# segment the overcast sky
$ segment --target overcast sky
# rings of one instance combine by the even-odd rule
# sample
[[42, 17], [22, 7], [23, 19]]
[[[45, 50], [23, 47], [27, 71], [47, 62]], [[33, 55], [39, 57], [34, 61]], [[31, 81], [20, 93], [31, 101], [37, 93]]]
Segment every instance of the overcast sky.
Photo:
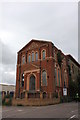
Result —
[[[16, 67], [17, 55], [17, 51], [18, 51], [33, 38], [40, 39], [51, 40], [54, 44], [54, 45], [60, 49], [66, 54], [71, 54], [77, 61], [78, 59], [78, 4], [77, 2], [65, 3], [60, 2], [52, 3], [31, 3], [24, 3], [26, 2], [20, 3], [10, 3], [4, 2], [0, 7], [2, 15], [1, 13], [0, 15], [1, 19], [0, 24], [1, 27], [0, 32], [0, 39], [1, 37], [0, 43], [0, 47], [2, 44], [2, 67], [1, 65], [0, 70], [2, 73], [2, 81], [0, 81], [0, 82], [10, 84], [15, 84], [16, 82]], [[1, 57], [0, 59], [0, 65], [1, 63]], [[0, 48], [1, 50], [1, 46]]]

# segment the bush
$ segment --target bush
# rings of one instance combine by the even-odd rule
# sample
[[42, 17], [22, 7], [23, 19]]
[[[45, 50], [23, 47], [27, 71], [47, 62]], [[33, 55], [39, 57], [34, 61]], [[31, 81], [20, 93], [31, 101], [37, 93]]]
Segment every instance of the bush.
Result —
[[63, 97], [60, 97], [60, 103], [63, 103]]
[[6, 98], [11, 98], [10, 94], [9, 94], [4, 97]]
[[[4, 105], [11, 106], [12, 104], [12, 99], [10, 95], [6, 95], [2, 101], [2, 105]], [[6, 99], [8, 99], [10, 100], [6, 102]]]
[[12, 104], [12, 98], [11, 100], [10, 97], [8, 102], [4, 102], [4, 105], [9, 106], [13, 105]]
[[62, 103], [71, 102], [74, 100], [70, 97], [68, 96], [62, 96], [60, 99], [61, 104]]
[[56, 92], [57, 93], [53, 93], [53, 97], [58, 98], [58, 93]]
[[4, 105], [5, 101], [5, 97], [2, 101], [2, 105]]

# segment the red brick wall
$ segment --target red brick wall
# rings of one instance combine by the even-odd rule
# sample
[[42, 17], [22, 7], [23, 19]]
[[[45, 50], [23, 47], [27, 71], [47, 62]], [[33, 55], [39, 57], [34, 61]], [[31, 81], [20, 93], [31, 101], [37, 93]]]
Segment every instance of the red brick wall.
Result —
[[[37, 71], [33, 72], [30, 70], [40, 69], [40, 63], [41, 65], [41, 74], [44, 69], [45, 69], [47, 73], [47, 86], [42, 86], [41, 84], [41, 89], [44, 93], [44, 91], [48, 93], [51, 93], [49, 92], [54, 93], [56, 90], [56, 86], [54, 75], [55, 63], [57, 63], [57, 57], [55, 62], [54, 57], [54, 50], [56, 51], [56, 55], [58, 50], [56, 47], [55, 48], [51, 42], [44, 43], [42, 42], [35, 42], [35, 45], [34, 42], [30, 43], [24, 48], [20, 51], [18, 52], [17, 61], [17, 67], [16, 72], [17, 70], [16, 81], [16, 96], [18, 96], [19, 92], [19, 71], [20, 61], [19, 54], [22, 54], [20, 55], [21, 59], [21, 74], [22, 74], [24, 70], [24, 72], [29, 70], [29, 72], [25, 74], [24, 79], [24, 87], [22, 88], [20, 88], [20, 92], [24, 91], [22, 90], [27, 90], [27, 82], [28, 84], [27, 79], [28, 75], [32, 73], [33, 74], [35, 74], [37, 82], [36, 90], [40, 90], [40, 71]], [[38, 55], [39, 55], [38, 61], [31, 62], [29, 63], [25, 61], [25, 64], [22, 64], [22, 56], [24, 55], [26, 59], [26, 52], [27, 50], [27, 55], [33, 51], [35, 52], [38, 51]], [[46, 51], [46, 59], [44, 60], [42, 60], [42, 58], [41, 54], [43, 49], [47, 50]], [[62, 85], [63, 80], [62, 78], [61, 85]], [[64, 72], [64, 67], [63, 70]], [[66, 66], [65, 64], [64, 66]], [[28, 62], [28, 59], [27, 60]], [[20, 77], [21, 79], [21, 76]]]

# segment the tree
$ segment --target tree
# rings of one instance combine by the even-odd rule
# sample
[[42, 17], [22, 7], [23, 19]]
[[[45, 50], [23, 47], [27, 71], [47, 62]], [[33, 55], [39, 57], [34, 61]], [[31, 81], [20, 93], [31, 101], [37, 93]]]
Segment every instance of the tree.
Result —
[[61, 69], [62, 58], [63, 59], [61, 55], [61, 51], [58, 51], [57, 56], [58, 63]]
[[68, 66], [69, 78], [69, 93], [70, 97], [74, 99], [76, 95], [77, 92], [78, 94], [78, 82], [77, 81], [73, 81], [71, 75], [71, 71], [70, 73], [71, 69], [69, 64]]

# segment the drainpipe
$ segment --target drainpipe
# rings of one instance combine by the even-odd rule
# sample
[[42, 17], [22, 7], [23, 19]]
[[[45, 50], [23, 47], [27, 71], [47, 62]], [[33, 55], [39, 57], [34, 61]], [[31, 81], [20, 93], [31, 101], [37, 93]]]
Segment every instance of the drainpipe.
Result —
[[41, 90], [41, 52], [39, 47], [39, 53], [40, 65], [40, 92]]

